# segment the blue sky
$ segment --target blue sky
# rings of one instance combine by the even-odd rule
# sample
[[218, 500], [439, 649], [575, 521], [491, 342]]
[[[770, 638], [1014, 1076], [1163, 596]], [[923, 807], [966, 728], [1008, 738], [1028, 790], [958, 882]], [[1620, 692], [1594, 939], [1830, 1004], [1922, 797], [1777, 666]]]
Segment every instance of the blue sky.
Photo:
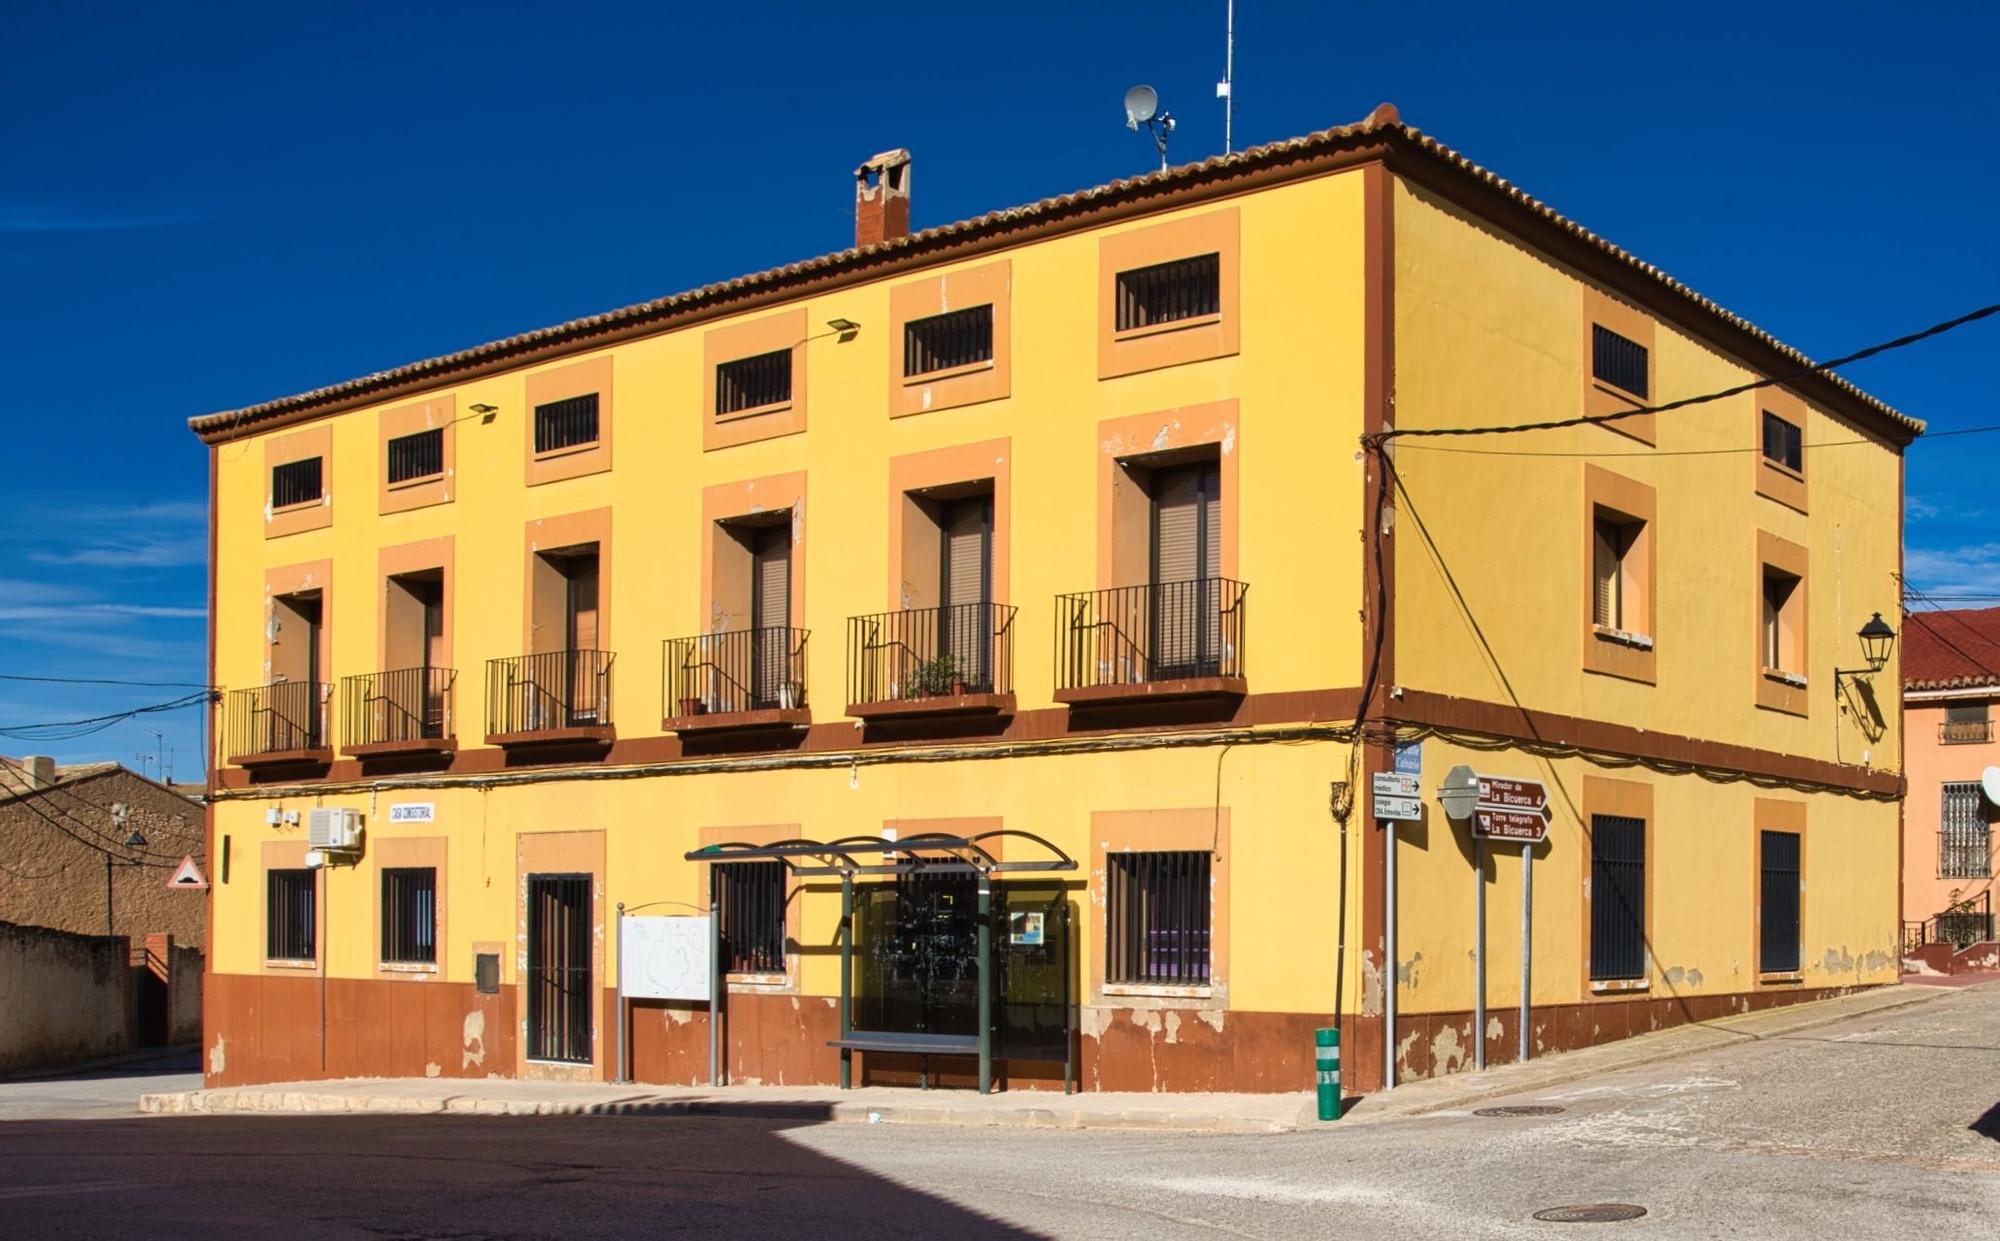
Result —
[[[0, 19], [0, 347], [9, 462], [0, 498], [0, 673], [198, 682], [203, 676], [205, 456], [183, 420], [840, 247], [851, 241], [851, 168], [870, 152], [901, 145], [916, 153], [915, 223], [931, 225], [1146, 170], [1150, 149], [1120, 123], [1124, 87], [1150, 81], [1182, 121], [1173, 153], [1190, 160], [1221, 149], [1222, 0], [1144, 5], [528, 5], [158, 6], [10, 4]], [[1354, 120], [1387, 98], [1412, 122], [1806, 352], [1828, 357], [2000, 298], [2000, 172], [1991, 152], [2000, 106], [2000, 8], [1983, 4], [1349, 5], [1242, 0], [1238, 15], [1238, 146]], [[1909, 568], [1920, 587], [1945, 593], [2000, 593], [2000, 552], [1986, 482], [2000, 438], [1969, 437], [1913, 448], [1909, 468]], [[2000, 346], [1992, 321], [1846, 371], [1855, 382], [1940, 429], [2000, 422], [1980, 377]], [[0, 682], [0, 728], [160, 702], [177, 691]], [[46, 748], [66, 759], [131, 758], [165, 731], [183, 777], [199, 771], [198, 713], [186, 711]]]

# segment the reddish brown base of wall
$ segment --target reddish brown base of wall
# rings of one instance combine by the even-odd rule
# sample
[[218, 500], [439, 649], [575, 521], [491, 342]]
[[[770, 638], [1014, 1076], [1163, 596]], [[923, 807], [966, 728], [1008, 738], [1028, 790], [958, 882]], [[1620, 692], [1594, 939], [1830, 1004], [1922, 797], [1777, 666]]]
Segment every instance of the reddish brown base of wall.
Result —
[[[1704, 1022], [1743, 1013], [1870, 990], [1868, 986], [1772, 989], [1736, 994], [1601, 1000], [1589, 1003], [1536, 1007], [1530, 1013], [1531, 1056], [1573, 1050], [1687, 1024]], [[1396, 1033], [1399, 1082], [1470, 1070], [1474, 1067], [1473, 1014], [1463, 1012], [1398, 1014]], [[1519, 1009], [1487, 1010], [1486, 1062], [1489, 1066], [1514, 1062], [1518, 1055]], [[1379, 1076], [1367, 1083], [1367, 1088], [1380, 1087]], [[1380, 1024], [1376, 1023], [1374, 1037], [1380, 1039]]]
[[[204, 1005], [204, 1066], [208, 1086], [363, 1076], [507, 1077], [515, 1071], [518, 1001], [515, 987], [484, 996], [466, 984], [329, 979], [323, 995], [317, 977], [209, 974]], [[1077, 1052], [1078, 1089], [1129, 1092], [1289, 1092], [1313, 1088], [1314, 1032], [1329, 1019], [1311, 1014], [1119, 1009], [1083, 1009]], [[835, 1085], [839, 1081], [838, 1002], [828, 996], [731, 995], [723, 1022], [724, 1080], [734, 1085]], [[1532, 1055], [1575, 1049], [1679, 1025], [1864, 990], [1862, 986], [1604, 1001], [1536, 1008], [1531, 1015]], [[635, 1001], [626, 1034], [633, 1080], [660, 1085], [704, 1085], [708, 1082], [709, 1024], [705, 1005]], [[1471, 1013], [1399, 1014], [1397, 1032], [1399, 1081], [1469, 1070], [1474, 1063]], [[969, 1057], [913, 1057], [855, 1053], [855, 1085], [918, 1085], [926, 1070], [934, 1087], [975, 1087], [977, 1067]], [[1349, 1016], [1341, 1022], [1343, 1079], [1351, 1095], [1381, 1087], [1381, 1019]], [[996, 1083], [1007, 1089], [1062, 1089], [1061, 1063], [1001, 1061], [995, 1064]], [[1518, 1011], [1488, 1011], [1487, 1062], [1491, 1066], [1515, 1060]], [[616, 995], [605, 992], [602, 1011], [603, 1059], [610, 1077], [616, 1057]]]

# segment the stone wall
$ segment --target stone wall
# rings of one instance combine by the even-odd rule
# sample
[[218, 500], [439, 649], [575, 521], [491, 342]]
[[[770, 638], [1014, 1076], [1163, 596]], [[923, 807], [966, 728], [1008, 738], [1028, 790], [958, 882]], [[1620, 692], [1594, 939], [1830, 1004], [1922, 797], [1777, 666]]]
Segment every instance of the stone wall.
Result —
[[51, 929], [0, 922], [0, 1074], [122, 1053], [129, 1048], [128, 942], [120, 937], [78, 935]]

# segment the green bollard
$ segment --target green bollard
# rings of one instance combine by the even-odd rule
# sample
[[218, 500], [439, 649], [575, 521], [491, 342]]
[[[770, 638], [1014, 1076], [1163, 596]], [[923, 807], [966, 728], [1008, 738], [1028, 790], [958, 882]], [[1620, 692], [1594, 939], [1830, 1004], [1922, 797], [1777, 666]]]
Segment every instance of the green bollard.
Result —
[[1339, 1032], [1337, 1028], [1318, 1028], [1315, 1035], [1317, 1076], [1318, 1118], [1323, 1121], [1338, 1120], [1341, 1115], [1341, 1102]]

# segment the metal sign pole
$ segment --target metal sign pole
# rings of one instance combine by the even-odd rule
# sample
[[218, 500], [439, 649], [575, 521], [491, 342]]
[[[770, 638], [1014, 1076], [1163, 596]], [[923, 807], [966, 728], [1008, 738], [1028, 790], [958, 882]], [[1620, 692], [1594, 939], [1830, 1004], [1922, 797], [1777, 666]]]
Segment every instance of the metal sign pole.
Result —
[[1394, 1088], [1396, 1076], [1395, 1059], [1398, 976], [1397, 936], [1397, 862], [1398, 829], [1396, 821], [1384, 821], [1385, 836], [1385, 958], [1384, 969], [1385, 989], [1384, 1066], [1383, 1079], [1385, 1091]]
[[1475, 835], [1475, 917], [1476, 921], [1474, 990], [1475, 998], [1473, 1044], [1475, 1051], [1475, 1069], [1483, 1071], [1486, 1065], [1485, 1040], [1486, 1010], [1485, 982], [1486, 978], [1486, 900], [1484, 876], [1486, 857], [1486, 843], [1483, 835]]
[[617, 1019], [616, 1046], [616, 1081], [620, 1083], [628, 1082], [626, 1034], [627, 1020], [627, 1003], [624, 986], [624, 974], [626, 969], [625, 918], [625, 904], [619, 901], [616, 906], [617, 922], [616, 948], [618, 956], [618, 967], [615, 1010]]
[[1523, 842], [1522, 903], [1520, 981], [1520, 1009], [1518, 1021], [1518, 1062], [1527, 1062], [1530, 1054], [1531, 973], [1532, 957], [1532, 878], [1534, 841]]

